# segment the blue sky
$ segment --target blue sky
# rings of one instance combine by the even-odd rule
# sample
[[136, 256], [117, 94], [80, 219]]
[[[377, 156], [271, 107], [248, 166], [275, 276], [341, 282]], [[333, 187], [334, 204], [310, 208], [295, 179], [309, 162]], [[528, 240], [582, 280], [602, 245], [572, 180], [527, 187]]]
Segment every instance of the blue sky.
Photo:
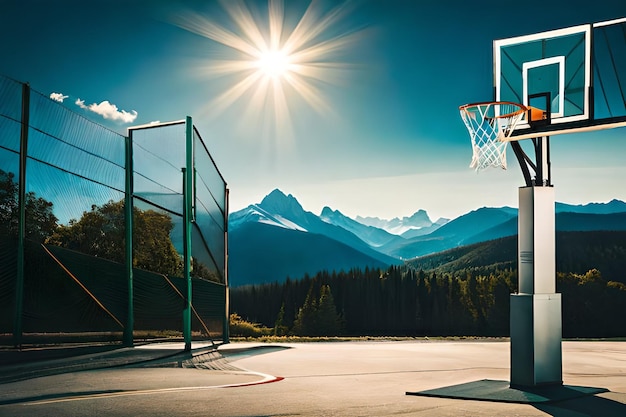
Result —
[[[314, 2], [310, 9], [314, 30], [329, 16], [337, 16], [306, 45], [323, 45], [333, 39], [345, 40], [340, 46], [316, 57], [333, 68], [310, 83], [315, 94], [312, 103], [293, 91], [285, 95], [289, 117], [275, 118], [271, 98], [263, 105], [249, 104], [256, 86], [227, 106], [218, 98], [244, 77], [237, 74], [216, 75], [215, 62], [234, 58], [233, 50], [201, 34], [193, 22], [209, 22], [241, 36], [241, 32], [218, 1], [64, 1], [4, 0], [0, 17], [0, 73], [22, 81], [45, 94], [58, 93], [67, 107], [117, 131], [125, 133], [127, 126], [192, 117], [230, 188], [231, 212], [259, 201], [275, 187], [294, 195], [307, 210], [319, 213], [325, 204], [350, 216], [403, 217], [425, 208], [433, 220], [439, 217], [455, 217], [483, 206], [517, 206], [517, 189], [524, 182], [512, 152], [508, 151], [509, 170], [492, 169], [477, 174], [467, 167], [472, 157], [469, 136], [458, 114], [458, 105], [492, 99], [492, 44], [493, 40], [626, 16], [625, 1], [548, 1], [528, 13], [527, 5], [515, 8], [498, 1], [355, 0], [339, 8], [333, 0]], [[626, 128], [608, 131], [557, 136], [552, 139], [552, 177], [558, 201], [576, 204], [626, 198]], [[310, 1], [289, 0], [284, 7], [284, 28], [287, 35], [309, 7]], [[261, 31], [267, 31], [267, 1], [245, 2]]]

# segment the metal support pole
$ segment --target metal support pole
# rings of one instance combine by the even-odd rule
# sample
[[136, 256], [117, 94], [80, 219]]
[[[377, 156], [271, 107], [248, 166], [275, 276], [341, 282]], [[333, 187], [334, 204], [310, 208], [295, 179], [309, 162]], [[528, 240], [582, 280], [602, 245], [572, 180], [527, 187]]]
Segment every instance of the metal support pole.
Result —
[[185, 351], [191, 351], [191, 330], [192, 308], [192, 286], [191, 271], [192, 265], [191, 258], [192, 238], [191, 240], [192, 229], [191, 225], [192, 217], [193, 195], [193, 175], [194, 171], [193, 158], [193, 127], [192, 118], [187, 115], [186, 122], [186, 167], [182, 169], [183, 175], [183, 239], [183, 255], [184, 259], [183, 272], [187, 287], [185, 305], [183, 312], [183, 333], [185, 344]]
[[535, 168], [536, 174], [534, 185], [539, 186], [549, 186], [551, 180], [549, 155], [549, 137], [547, 136], [532, 140], [535, 146], [536, 164]]
[[518, 141], [511, 142], [511, 146], [517, 159], [523, 174], [525, 181], [526, 186], [532, 186], [533, 184], [530, 171], [529, 166], [534, 169], [534, 165], [529, 160], [528, 156], [525, 154]]
[[22, 325], [23, 307], [24, 279], [24, 273], [25, 261], [24, 254], [25, 230], [26, 216], [25, 212], [26, 200], [26, 166], [28, 155], [28, 141], [30, 94], [30, 88], [28, 84], [22, 84], [22, 91], [21, 128], [20, 145], [19, 166], [18, 183], [18, 209], [19, 213], [18, 224], [17, 249], [17, 263], [16, 280], [15, 299], [14, 322], [13, 330], [14, 346], [21, 349], [22, 343], [23, 329]]
[[123, 342], [125, 346], [132, 347], [134, 343], [133, 330], [134, 332], [134, 295], [133, 272], [133, 196], [134, 191], [133, 174], [134, 169], [133, 162], [132, 135], [132, 130], [130, 130], [125, 144], [126, 148], [125, 193], [125, 261], [128, 291], [127, 308], [127, 318], [123, 336]]
[[535, 168], [536, 173], [534, 181], [534, 186], [544, 186], [543, 182], [544, 172], [543, 173], [544, 164], [542, 151], [543, 151], [543, 139], [533, 139], [534, 149], [535, 147], [536, 163], [536, 170]]

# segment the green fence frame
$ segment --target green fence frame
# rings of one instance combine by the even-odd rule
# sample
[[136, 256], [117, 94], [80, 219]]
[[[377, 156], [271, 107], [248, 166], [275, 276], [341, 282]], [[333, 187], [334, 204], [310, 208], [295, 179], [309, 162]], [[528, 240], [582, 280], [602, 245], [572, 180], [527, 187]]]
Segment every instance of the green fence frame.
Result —
[[[24, 332], [23, 326], [24, 300], [26, 214], [26, 201], [28, 145], [31, 111], [30, 97], [31, 91], [29, 84], [22, 84], [20, 147], [19, 145], [18, 200], [17, 269], [15, 280], [15, 293], [14, 316], [12, 333], [14, 347], [22, 348]], [[196, 200], [195, 185], [196, 177], [194, 142], [194, 133], [199, 137], [190, 116], [180, 123], [185, 123], [185, 166], [181, 167], [183, 187], [183, 277], [186, 289], [183, 293], [184, 297], [184, 306], [182, 310], [183, 334], [186, 350], [191, 350], [192, 334], [193, 290], [192, 285], [192, 253], [191, 249]], [[151, 125], [129, 128], [127, 137], [119, 136], [124, 140], [125, 158], [124, 212], [125, 220], [125, 262], [124, 267], [127, 285], [127, 316], [123, 327], [122, 343], [126, 346], [133, 346], [135, 325], [135, 291], [133, 260], [134, 167], [133, 148], [133, 133], [138, 129], [159, 127]], [[224, 229], [223, 240], [224, 254], [216, 254], [223, 257], [219, 264], [224, 266], [218, 272], [222, 282], [223, 290], [222, 342], [228, 343], [229, 312], [228, 293], [228, 226], [227, 228], [229, 190], [216, 165], [209, 154], [210, 161], [223, 184], [224, 189], [219, 191], [225, 196], [225, 201], [216, 203], [220, 210], [222, 217], [217, 224]], [[51, 101], [50, 106], [61, 105]]]

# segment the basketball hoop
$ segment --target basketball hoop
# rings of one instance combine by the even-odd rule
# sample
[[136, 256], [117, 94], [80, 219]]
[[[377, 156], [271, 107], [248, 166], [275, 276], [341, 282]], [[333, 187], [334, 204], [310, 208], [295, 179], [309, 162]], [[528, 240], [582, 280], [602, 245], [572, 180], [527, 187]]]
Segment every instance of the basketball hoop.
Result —
[[470, 134], [472, 145], [473, 154], [470, 167], [478, 171], [490, 167], [499, 167], [503, 169], [507, 169], [506, 156], [507, 139], [511, 136], [517, 123], [523, 118], [528, 110], [526, 106], [512, 102], [483, 102], [463, 105], [459, 107], [461, 116]]

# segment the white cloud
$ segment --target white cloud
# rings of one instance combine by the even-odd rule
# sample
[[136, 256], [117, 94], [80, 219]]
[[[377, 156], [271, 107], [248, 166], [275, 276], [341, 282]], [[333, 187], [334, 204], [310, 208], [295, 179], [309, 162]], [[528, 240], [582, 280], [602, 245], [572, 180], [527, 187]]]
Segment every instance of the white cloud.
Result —
[[79, 107], [93, 112], [102, 116], [103, 118], [115, 121], [120, 121], [123, 123], [130, 123], [134, 122], [138, 114], [135, 110], [129, 112], [125, 110], [119, 110], [117, 106], [111, 103], [107, 99], [99, 103], [100, 104], [93, 103], [89, 105], [85, 105], [84, 100], [77, 99], [75, 103]]
[[58, 93], [54, 92], [50, 94], [50, 98], [58, 102], [61, 102], [61, 104], [64, 100], [65, 99], [69, 97], [69, 96], [61, 94], [63, 93]]

